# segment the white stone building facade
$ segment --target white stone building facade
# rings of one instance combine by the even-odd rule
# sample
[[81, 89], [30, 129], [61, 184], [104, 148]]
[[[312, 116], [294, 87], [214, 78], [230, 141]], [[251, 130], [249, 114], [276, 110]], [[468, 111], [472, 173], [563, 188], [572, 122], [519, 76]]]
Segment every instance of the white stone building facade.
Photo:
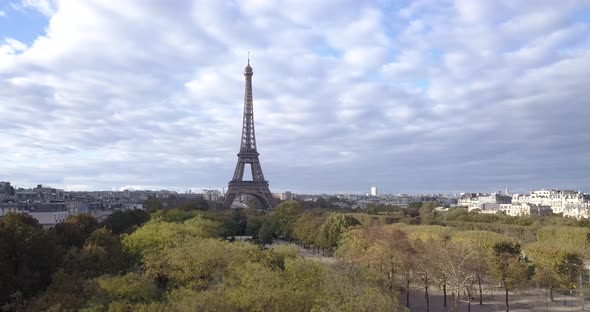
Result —
[[553, 213], [559, 214], [563, 214], [563, 216], [572, 217], [580, 219], [589, 217], [588, 210], [590, 207], [590, 196], [571, 190], [543, 190], [532, 191], [528, 194], [521, 195], [517, 194], [513, 195], [512, 200], [512, 204], [520, 204], [525, 203], [534, 205], [549, 206], [551, 207]]
[[511, 216], [519, 216], [540, 215], [548, 215], [552, 213], [551, 207], [547, 205], [538, 205], [526, 203], [514, 203], [512, 204], [501, 204], [499, 211], [502, 211]]

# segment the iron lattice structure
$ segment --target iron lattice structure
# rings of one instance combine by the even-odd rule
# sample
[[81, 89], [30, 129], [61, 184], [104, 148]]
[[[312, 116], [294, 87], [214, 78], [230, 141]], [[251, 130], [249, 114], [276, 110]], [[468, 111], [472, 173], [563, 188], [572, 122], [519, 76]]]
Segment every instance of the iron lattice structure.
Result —
[[[252, 81], [253, 71], [248, 59], [248, 65], [246, 66], [244, 74], [245, 78], [245, 90], [243, 120], [243, 125], [240, 151], [237, 155], [238, 159], [234, 174], [232, 179], [228, 185], [228, 190], [225, 195], [224, 206], [230, 208], [235, 198], [242, 194], [246, 194], [251, 195], [258, 199], [266, 209], [276, 207], [277, 202], [270, 191], [268, 181], [265, 180], [259, 160], [259, 154], [257, 151], [254, 124], [252, 88]], [[245, 166], [249, 164], [252, 172], [252, 181], [243, 181]]]

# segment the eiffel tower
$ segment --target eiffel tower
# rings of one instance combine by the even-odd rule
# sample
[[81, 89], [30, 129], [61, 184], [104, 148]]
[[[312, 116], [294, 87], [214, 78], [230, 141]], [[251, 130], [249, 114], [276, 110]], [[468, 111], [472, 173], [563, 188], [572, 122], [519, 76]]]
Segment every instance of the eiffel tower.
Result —
[[[238, 159], [234, 174], [232, 179], [228, 185], [228, 190], [225, 195], [224, 208], [230, 208], [235, 198], [242, 194], [246, 194], [251, 195], [258, 199], [265, 209], [276, 207], [277, 202], [270, 191], [268, 181], [265, 180], [261, 167], [256, 146], [253, 109], [252, 86], [252, 81], [253, 71], [248, 58], [248, 63], [244, 71], [245, 81], [245, 90], [242, 137], [241, 142], [240, 151], [237, 155]], [[245, 166], [250, 165], [252, 176], [252, 181], [243, 181]]]

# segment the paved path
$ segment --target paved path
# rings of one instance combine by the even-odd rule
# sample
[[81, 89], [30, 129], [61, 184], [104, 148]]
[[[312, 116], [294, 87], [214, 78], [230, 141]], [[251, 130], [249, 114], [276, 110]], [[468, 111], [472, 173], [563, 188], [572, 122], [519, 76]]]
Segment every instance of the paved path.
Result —
[[[510, 293], [510, 311], [515, 312], [528, 312], [532, 311], [537, 312], [548, 311], [552, 312], [563, 311], [582, 311], [580, 298], [578, 297], [556, 294], [554, 295], [555, 302], [550, 302], [545, 293], [541, 290], [530, 289], [525, 292], [519, 292], [514, 294]], [[483, 305], [479, 306], [478, 297], [471, 301], [471, 312], [482, 312], [505, 311], [504, 295], [501, 289], [493, 291], [488, 291], [484, 292]], [[442, 292], [435, 290], [433, 295], [430, 296], [431, 312], [450, 311], [453, 303], [451, 295], [447, 297], [448, 308], [444, 307]], [[426, 311], [426, 306], [423, 292], [416, 290], [411, 292], [410, 305], [410, 311]], [[459, 306], [459, 312], [468, 311], [468, 305], [466, 301], [462, 301]], [[401, 294], [399, 300], [400, 304], [405, 305], [405, 295]], [[590, 311], [590, 302], [585, 302], [585, 311]]]

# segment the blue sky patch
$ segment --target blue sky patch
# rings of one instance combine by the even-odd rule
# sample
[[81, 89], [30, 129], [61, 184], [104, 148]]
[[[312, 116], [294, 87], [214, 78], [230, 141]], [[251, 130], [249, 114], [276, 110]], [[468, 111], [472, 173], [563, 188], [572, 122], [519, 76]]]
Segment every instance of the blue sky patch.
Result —
[[4, 16], [0, 16], [0, 40], [2, 41], [6, 38], [13, 38], [30, 46], [38, 36], [43, 35], [49, 20], [48, 17], [33, 9], [20, 8], [16, 10], [10, 3], [6, 2], [1, 4], [0, 5], [0, 11], [4, 11]]

